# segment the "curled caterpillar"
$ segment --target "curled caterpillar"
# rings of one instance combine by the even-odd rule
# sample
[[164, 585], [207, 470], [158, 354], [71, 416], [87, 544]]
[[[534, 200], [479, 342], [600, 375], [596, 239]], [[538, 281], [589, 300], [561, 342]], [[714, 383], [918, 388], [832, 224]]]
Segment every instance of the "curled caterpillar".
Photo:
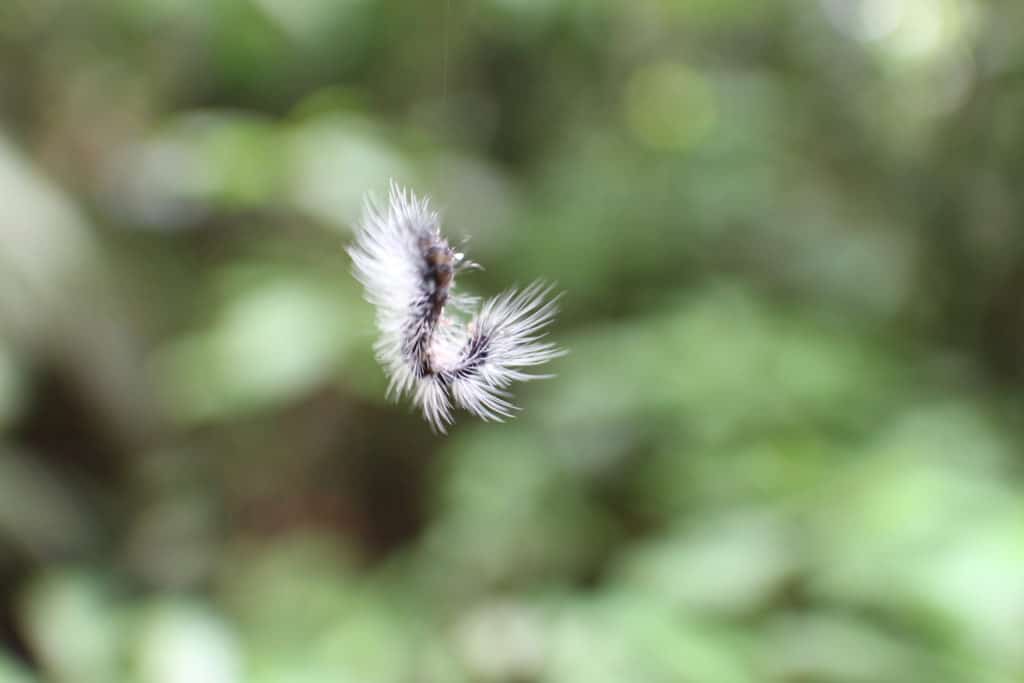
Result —
[[375, 306], [380, 337], [375, 346], [377, 358], [389, 378], [388, 397], [397, 398], [409, 394], [430, 425], [442, 434], [452, 422], [452, 402], [485, 420], [501, 420], [512, 416], [517, 409], [507, 389], [512, 382], [551, 377], [524, 372], [524, 368], [543, 364], [566, 352], [544, 339], [544, 330], [556, 316], [558, 296], [552, 296], [553, 287], [537, 281], [520, 291], [508, 291], [484, 302], [466, 325], [457, 313], [468, 314], [480, 303], [477, 298], [454, 292], [456, 275], [479, 266], [452, 247], [440, 233], [440, 216], [430, 208], [428, 199], [420, 198], [392, 182], [386, 208], [367, 200], [355, 244], [348, 249], [357, 278], [364, 287], [366, 299]]

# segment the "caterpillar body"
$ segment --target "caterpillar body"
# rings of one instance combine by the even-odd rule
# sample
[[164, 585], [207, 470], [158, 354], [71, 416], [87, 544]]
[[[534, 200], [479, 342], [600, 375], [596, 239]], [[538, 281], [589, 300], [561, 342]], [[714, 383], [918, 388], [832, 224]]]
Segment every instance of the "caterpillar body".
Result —
[[431, 209], [428, 198], [421, 198], [392, 182], [386, 207], [367, 199], [355, 242], [348, 250], [356, 277], [363, 286], [366, 299], [375, 306], [379, 338], [375, 345], [376, 356], [389, 378], [388, 396], [396, 399], [409, 394], [433, 429], [443, 434], [452, 422], [453, 403], [485, 420], [504, 420], [517, 411], [508, 388], [513, 382], [551, 377], [525, 371], [565, 354], [564, 350], [543, 338], [558, 309], [552, 286], [538, 281], [519, 291], [510, 290], [481, 304], [478, 298], [455, 292], [456, 276], [479, 266], [449, 244], [441, 234], [439, 213]]

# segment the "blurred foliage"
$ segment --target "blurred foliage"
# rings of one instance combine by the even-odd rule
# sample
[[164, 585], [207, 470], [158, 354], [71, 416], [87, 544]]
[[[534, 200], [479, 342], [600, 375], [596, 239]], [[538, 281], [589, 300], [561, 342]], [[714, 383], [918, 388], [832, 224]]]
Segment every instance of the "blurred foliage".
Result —
[[[0, 14], [0, 683], [465, 683], [1021, 681], [1024, 676], [1024, 232], [1024, 44], [1018, 39], [1024, 5], [1010, 0], [436, 0], [5, 0]], [[572, 350], [549, 381], [521, 388], [522, 416], [503, 426], [462, 417], [449, 437], [436, 437], [407, 406], [390, 404], [372, 353], [373, 321], [343, 254], [366, 192], [382, 193], [390, 176], [434, 197], [452, 237], [474, 236], [467, 248], [488, 270], [466, 275], [465, 286], [483, 295], [543, 276], [568, 291], [555, 338]]]

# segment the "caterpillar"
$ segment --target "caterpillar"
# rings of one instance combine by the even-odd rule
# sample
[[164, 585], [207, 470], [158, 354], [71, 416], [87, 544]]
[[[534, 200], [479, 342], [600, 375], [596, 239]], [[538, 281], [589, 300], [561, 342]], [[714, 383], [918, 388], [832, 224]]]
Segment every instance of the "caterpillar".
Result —
[[481, 267], [451, 245], [441, 233], [440, 215], [431, 208], [429, 198], [421, 197], [391, 181], [386, 207], [367, 197], [354, 244], [348, 248], [355, 276], [363, 286], [365, 298], [376, 308], [376, 322], [379, 334], [374, 351], [389, 380], [387, 396], [396, 400], [408, 394], [433, 429], [443, 434], [452, 422], [453, 403], [484, 420], [502, 421], [518, 411], [508, 390], [511, 383], [552, 377], [525, 371], [563, 355], [567, 352], [545, 338], [547, 328], [556, 317], [560, 295], [553, 295], [554, 287], [539, 280], [519, 291], [509, 290], [482, 303], [475, 297], [455, 292], [457, 275]]

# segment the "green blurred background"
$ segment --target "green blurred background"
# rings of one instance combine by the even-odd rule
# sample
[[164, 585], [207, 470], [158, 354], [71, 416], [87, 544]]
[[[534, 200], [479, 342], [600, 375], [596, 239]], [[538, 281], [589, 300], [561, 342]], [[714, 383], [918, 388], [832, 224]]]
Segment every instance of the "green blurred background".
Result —
[[[3, 0], [0, 4], [0, 683], [481, 683], [1008, 682], [1024, 680], [1024, 165], [1024, 5], [1017, 0], [430, 0]], [[572, 352], [552, 366], [559, 377], [519, 388], [522, 417], [501, 425], [460, 417], [449, 437], [436, 437], [407, 404], [389, 405], [372, 351], [373, 320], [344, 255], [365, 192], [385, 193], [389, 176], [435, 198], [450, 237], [473, 236], [467, 251], [487, 269], [465, 275], [461, 287], [484, 295], [543, 276], [567, 291], [553, 337]]]

